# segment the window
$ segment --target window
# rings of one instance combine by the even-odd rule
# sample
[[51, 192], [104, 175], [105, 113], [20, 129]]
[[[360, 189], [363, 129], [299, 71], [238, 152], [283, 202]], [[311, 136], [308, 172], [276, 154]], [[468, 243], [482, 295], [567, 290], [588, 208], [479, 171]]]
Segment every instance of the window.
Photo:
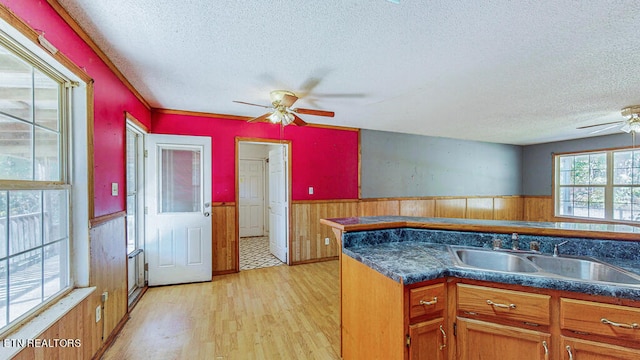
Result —
[[640, 150], [624, 149], [565, 155], [558, 155], [554, 156], [555, 168], [555, 203], [557, 216], [563, 216], [634, 222], [640, 221]]
[[0, 32], [0, 332], [32, 312], [70, 287], [70, 194], [68, 142], [69, 138], [67, 134], [71, 82], [30, 52]]

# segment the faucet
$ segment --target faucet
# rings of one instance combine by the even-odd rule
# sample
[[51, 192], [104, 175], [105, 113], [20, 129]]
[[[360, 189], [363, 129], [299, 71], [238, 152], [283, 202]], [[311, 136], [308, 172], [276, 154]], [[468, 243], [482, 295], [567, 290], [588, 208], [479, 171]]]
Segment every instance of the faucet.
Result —
[[559, 246], [561, 246], [567, 243], [569, 241], [565, 241], [554, 245], [553, 256], [555, 257], [559, 256]]
[[517, 233], [513, 233], [512, 236], [512, 250], [519, 250], [519, 238]]

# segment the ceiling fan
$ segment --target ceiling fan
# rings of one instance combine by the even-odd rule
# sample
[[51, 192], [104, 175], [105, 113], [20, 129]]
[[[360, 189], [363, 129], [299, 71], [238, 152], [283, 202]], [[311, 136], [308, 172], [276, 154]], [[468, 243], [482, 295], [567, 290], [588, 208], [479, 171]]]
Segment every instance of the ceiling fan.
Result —
[[619, 130], [629, 133], [640, 133], [640, 105], [635, 105], [626, 107], [621, 110], [621, 114], [626, 117], [627, 115], [629, 119], [618, 121], [591, 125], [579, 127], [576, 129], [583, 129], [595, 127], [606, 126], [606, 127], [592, 131], [591, 134], [598, 133], [622, 125]]
[[303, 126], [308, 124], [296, 114], [301, 114], [330, 117], [334, 117], [335, 113], [331, 111], [299, 108], [292, 108], [292, 105], [299, 99], [293, 92], [285, 90], [275, 90], [270, 92], [270, 96], [272, 105], [268, 106], [240, 101], [232, 101], [237, 103], [266, 108], [273, 110], [256, 118], [248, 120], [249, 123], [256, 122], [263, 122], [280, 123], [284, 126], [288, 125], [292, 123], [298, 126]]

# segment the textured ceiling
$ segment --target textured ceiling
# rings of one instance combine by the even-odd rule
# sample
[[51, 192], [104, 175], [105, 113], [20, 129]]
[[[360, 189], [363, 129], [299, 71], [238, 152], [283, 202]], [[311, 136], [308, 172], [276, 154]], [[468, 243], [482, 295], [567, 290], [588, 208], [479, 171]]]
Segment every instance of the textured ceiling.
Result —
[[[398, 5], [386, 0], [253, 0], [183, 0], [58, 0], [153, 107], [247, 116], [260, 116], [264, 109], [233, 103], [232, 99], [268, 105], [270, 90], [287, 88], [302, 97], [295, 106], [336, 111], [335, 118], [302, 115], [306, 122], [512, 144], [529, 144], [591, 136], [592, 129], [576, 130], [578, 126], [621, 120], [620, 109], [640, 102], [640, 1], [557, 1], [451, 1], [401, 0]], [[596, 135], [618, 132], [617, 127]]]

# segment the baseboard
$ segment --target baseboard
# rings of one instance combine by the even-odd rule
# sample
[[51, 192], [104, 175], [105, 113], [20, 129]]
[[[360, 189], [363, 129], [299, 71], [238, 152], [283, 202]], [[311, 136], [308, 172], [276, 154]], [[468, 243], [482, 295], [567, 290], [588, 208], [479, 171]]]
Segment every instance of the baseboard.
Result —
[[107, 350], [113, 343], [115, 339], [122, 329], [127, 321], [129, 320], [129, 312], [127, 312], [114, 329], [107, 339], [92, 358], [92, 360], [96, 360], [101, 359], [104, 354]]

